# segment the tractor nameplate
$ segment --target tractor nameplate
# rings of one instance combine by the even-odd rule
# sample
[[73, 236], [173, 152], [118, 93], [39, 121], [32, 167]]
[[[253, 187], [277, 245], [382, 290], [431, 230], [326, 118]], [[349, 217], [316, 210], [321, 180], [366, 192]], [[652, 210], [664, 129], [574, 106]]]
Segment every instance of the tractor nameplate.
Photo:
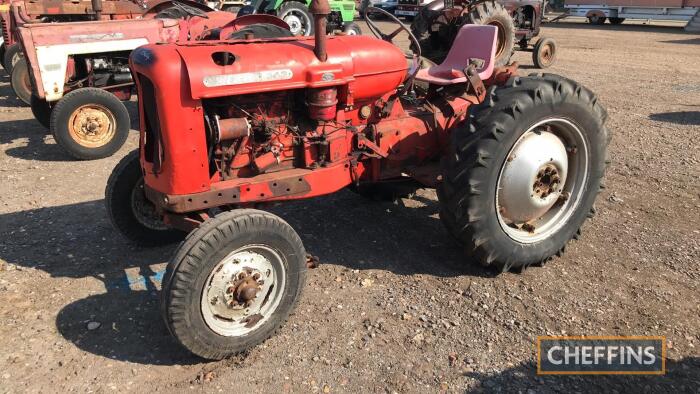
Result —
[[280, 81], [292, 79], [293, 73], [291, 69], [281, 69], [279, 70], [271, 70], [255, 72], [215, 75], [205, 76], [203, 79], [204, 86], [209, 87], [236, 85], [263, 82], [276, 81]]

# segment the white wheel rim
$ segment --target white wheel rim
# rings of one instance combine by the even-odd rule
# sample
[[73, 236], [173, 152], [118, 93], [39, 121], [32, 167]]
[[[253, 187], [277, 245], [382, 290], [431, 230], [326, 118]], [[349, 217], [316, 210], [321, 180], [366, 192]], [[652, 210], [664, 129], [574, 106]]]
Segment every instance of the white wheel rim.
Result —
[[[220, 335], [230, 337], [246, 335], [263, 325], [277, 309], [283, 297], [285, 285], [285, 276], [286, 272], [282, 257], [280, 253], [264, 245], [247, 245], [230, 253], [215, 266], [209, 275], [202, 290], [201, 301], [201, 311], [205, 322], [210, 329]], [[244, 288], [250, 290], [254, 282], [255, 296], [244, 302], [240, 294], [245, 292]]]
[[496, 212], [500, 226], [509, 237], [521, 243], [535, 243], [552, 236], [566, 224], [580, 203], [588, 179], [589, 151], [588, 143], [580, 128], [569, 120], [560, 118], [548, 118], [537, 123], [522, 134], [510, 150], [500, 170], [496, 194]]
[[290, 26], [290, 30], [293, 35], [303, 35], [307, 34], [310, 21], [305, 17], [298, 12], [294, 11], [290, 11], [281, 18]]

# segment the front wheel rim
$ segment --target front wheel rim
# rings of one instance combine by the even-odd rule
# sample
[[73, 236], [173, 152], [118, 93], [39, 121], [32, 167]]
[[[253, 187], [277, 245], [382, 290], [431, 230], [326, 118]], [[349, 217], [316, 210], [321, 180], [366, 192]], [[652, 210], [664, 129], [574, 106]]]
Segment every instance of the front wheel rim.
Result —
[[201, 308], [202, 316], [207, 326], [218, 335], [229, 337], [245, 336], [264, 324], [278, 308], [284, 295], [286, 269], [281, 253], [265, 245], [247, 245], [230, 253], [214, 266], [205, 283], [201, 296]]
[[550, 64], [552, 61], [555, 55], [555, 51], [554, 47], [550, 44], [545, 44], [540, 51], [540, 57], [543, 64]]
[[290, 31], [294, 35], [306, 35], [308, 32], [310, 21], [303, 15], [299, 12], [294, 11], [290, 11], [281, 18], [290, 26]]
[[97, 104], [87, 104], [79, 107], [73, 111], [68, 121], [68, 130], [71, 137], [75, 142], [84, 147], [89, 148], [99, 148], [109, 143], [114, 137], [116, 133], [116, 117], [107, 107]]
[[131, 197], [131, 209], [136, 219], [140, 224], [149, 229], [159, 231], [164, 231], [168, 229], [168, 227], [163, 221], [162, 217], [156, 211], [155, 207], [152, 202], [147, 199], [145, 194], [144, 181], [143, 177], [141, 177], [132, 190]]
[[496, 193], [496, 212], [500, 226], [509, 237], [518, 242], [528, 244], [541, 241], [551, 236], [563, 228], [580, 204], [588, 179], [590, 148], [581, 128], [568, 119], [558, 118], [549, 118], [536, 123], [520, 136], [507, 155], [499, 174]]

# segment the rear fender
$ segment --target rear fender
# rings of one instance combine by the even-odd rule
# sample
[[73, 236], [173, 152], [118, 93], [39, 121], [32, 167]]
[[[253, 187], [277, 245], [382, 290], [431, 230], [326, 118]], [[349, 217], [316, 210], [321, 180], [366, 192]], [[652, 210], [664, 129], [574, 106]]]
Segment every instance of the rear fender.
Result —
[[288, 24], [281, 19], [275, 16], [266, 14], [252, 14], [239, 17], [223, 26], [220, 32], [220, 37], [227, 37], [231, 34], [240, 30], [249, 25], [261, 23], [271, 24], [289, 30], [290, 28]]

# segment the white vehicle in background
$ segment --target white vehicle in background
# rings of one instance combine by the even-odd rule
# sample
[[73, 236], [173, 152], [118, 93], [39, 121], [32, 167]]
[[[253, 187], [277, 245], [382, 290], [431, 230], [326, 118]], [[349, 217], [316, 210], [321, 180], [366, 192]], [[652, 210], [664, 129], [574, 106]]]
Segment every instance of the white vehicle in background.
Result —
[[607, 21], [614, 25], [620, 24], [627, 19], [689, 21], [686, 30], [691, 31], [700, 31], [700, 0], [566, 0], [565, 7], [569, 16], [586, 17], [591, 24], [602, 25]]

